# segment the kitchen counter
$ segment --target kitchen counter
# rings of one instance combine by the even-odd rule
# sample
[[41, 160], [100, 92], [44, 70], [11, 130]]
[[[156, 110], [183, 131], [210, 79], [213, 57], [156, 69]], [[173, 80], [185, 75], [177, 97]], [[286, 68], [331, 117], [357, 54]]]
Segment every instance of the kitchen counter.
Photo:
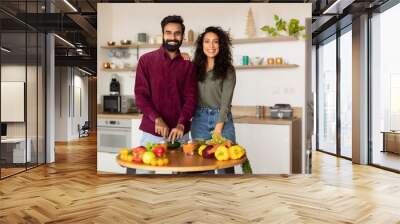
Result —
[[[235, 125], [236, 141], [246, 149], [247, 153], [247, 157], [251, 162], [254, 174], [282, 174], [301, 173], [302, 167], [302, 139], [301, 118], [283, 119], [274, 119], [269, 117], [257, 118], [254, 116], [241, 113], [237, 113], [233, 117]], [[130, 138], [125, 137], [127, 142], [126, 144], [129, 148], [138, 146], [143, 132], [139, 130], [142, 114], [134, 113], [123, 114], [111, 113], [98, 113], [98, 120], [120, 120], [120, 122], [131, 122], [131, 132], [127, 134]], [[115, 161], [116, 153], [109, 153], [104, 150], [98, 150], [98, 171], [103, 172], [126, 173], [126, 168], [121, 166]], [[105, 140], [97, 142], [106, 142], [106, 139], [112, 139], [116, 134], [110, 131], [102, 133], [98, 131], [99, 139], [103, 138]], [[102, 145], [98, 145], [98, 149], [101, 149]], [[242, 171], [236, 170], [237, 174]], [[117, 149], [122, 146], [115, 146]]]
[[[270, 117], [258, 118], [254, 116], [237, 116], [233, 116], [234, 123], [251, 124], [261, 124], [282, 125], [292, 125], [294, 121], [295, 122], [301, 119], [298, 118], [284, 119], [274, 119]], [[142, 118], [142, 114], [136, 113], [128, 113], [124, 114], [120, 113], [100, 113], [97, 115], [99, 120], [100, 119], [140, 119]]]
[[270, 117], [258, 118], [254, 116], [236, 116], [234, 115], [233, 117], [234, 123], [251, 124], [262, 124], [281, 125], [291, 125], [295, 122], [301, 119], [298, 118], [284, 119], [275, 119]]
[[142, 114], [136, 113], [109, 113], [101, 112], [103, 113], [98, 113], [97, 116], [98, 119], [140, 119], [142, 118]]

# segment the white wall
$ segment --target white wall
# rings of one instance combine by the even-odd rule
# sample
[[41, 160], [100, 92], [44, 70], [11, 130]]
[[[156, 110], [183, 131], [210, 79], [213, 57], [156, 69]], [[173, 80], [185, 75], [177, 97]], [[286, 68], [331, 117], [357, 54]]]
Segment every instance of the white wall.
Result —
[[[257, 30], [257, 36], [266, 36], [263, 32], [258, 29], [264, 25], [274, 25], [273, 15], [276, 14], [286, 19], [295, 18], [299, 19], [301, 24], [305, 24], [307, 19], [311, 18], [311, 4], [278, 4], [256, 3], [247, 4], [227, 3], [199, 4], [162, 4], [144, 3], [126, 4], [98, 3], [98, 52], [98, 103], [101, 104], [101, 96], [109, 93], [109, 85], [112, 73], [102, 72], [101, 67], [103, 62], [110, 62], [108, 55], [109, 50], [100, 48], [111, 40], [118, 42], [123, 39], [137, 40], [137, 33], [144, 32], [153, 37], [161, 34], [160, 22], [166, 16], [176, 14], [183, 17], [187, 32], [190, 28], [197, 33], [201, 32], [209, 25], [220, 26], [225, 30], [229, 30], [233, 38], [246, 38], [245, 34], [248, 9], [252, 9]], [[234, 45], [233, 54], [236, 62], [243, 55], [267, 57], [276, 57], [280, 56], [287, 59], [289, 63], [298, 64], [298, 68], [282, 69], [244, 70], [237, 70], [237, 82], [232, 105], [265, 105], [269, 106], [279, 103], [288, 103], [293, 106], [305, 108], [306, 102], [306, 92], [311, 90], [307, 90], [305, 81], [310, 74], [306, 74], [306, 67], [311, 65], [311, 60], [306, 59], [311, 56], [305, 46], [310, 43], [300, 39], [299, 41]], [[121, 88], [121, 94], [133, 94], [134, 78], [134, 72], [119, 73]], [[131, 49], [132, 56], [128, 59], [121, 60], [111, 59], [111, 62], [121, 61], [136, 64], [135, 49]], [[303, 115], [303, 151], [305, 143], [305, 120]], [[193, 52], [191, 48], [183, 48], [182, 51]], [[139, 56], [146, 52], [141, 49]]]
[[[202, 32], [208, 25], [218, 25], [227, 30], [230, 28], [233, 38], [245, 38], [247, 11], [251, 7], [253, 11], [256, 26], [260, 27], [264, 25], [273, 23], [273, 15], [277, 14], [285, 18], [299, 18], [304, 25], [304, 19], [311, 15], [311, 4], [245, 4], [223, 4], [148, 4], [144, 3], [136, 4], [120, 4], [98, 3], [98, 71], [101, 71], [102, 62], [110, 61], [107, 55], [108, 50], [101, 49], [100, 45], [105, 45], [108, 40], [118, 41], [124, 39], [136, 40], [137, 33], [145, 32], [154, 37], [161, 34], [160, 20], [164, 17], [171, 14], [181, 15], [184, 19], [187, 30], [192, 29], [197, 33]], [[295, 106], [303, 106], [304, 96], [305, 56], [304, 58], [305, 41], [296, 41], [298, 42], [270, 43], [235, 45], [233, 52], [235, 58], [242, 55], [259, 56], [265, 57], [272, 56], [282, 56], [292, 63], [298, 64], [299, 68], [291, 69], [259, 70], [248, 70], [238, 71], [237, 84], [233, 101], [233, 105], [271, 105], [281, 102], [290, 103]], [[98, 103], [101, 99], [101, 95], [108, 94], [109, 84], [112, 73], [100, 72], [98, 79]], [[122, 94], [133, 94], [132, 73], [120, 73]], [[132, 57], [124, 62], [136, 63], [135, 49], [131, 49]], [[257, 36], [266, 36], [263, 32], [257, 29]], [[220, 16], [225, 12], [233, 16]], [[249, 81], [253, 84], [250, 89], [247, 84]], [[186, 47], [184, 51], [191, 52]], [[143, 49], [140, 54], [144, 53]]]
[[[78, 138], [79, 133], [77, 128], [78, 124], [81, 126], [83, 125], [85, 121], [88, 121], [88, 104], [89, 106], [88, 99], [88, 77], [86, 76], [82, 76], [83, 73], [78, 73], [77, 75], [77, 70], [75, 70], [74, 81], [73, 86], [74, 84], [74, 93], [73, 91], [74, 97], [74, 102], [75, 106], [74, 107], [75, 113], [72, 114], [73, 117], [71, 126], [72, 128], [71, 132], [72, 138]], [[79, 96], [80, 93], [80, 98]]]
[[68, 92], [69, 80], [68, 71], [68, 67], [56, 67], [55, 70], [55, 141], [68, 141], [68, 127], [67, 123], [68, 117], [68, 98], [69, 100]]
[[[55, 141], [67, 141], [78, 138], [78, 131], [77, 126], [78, 124], [83, 125], [84, 122], [88, 120], [88, 78], [84, 76], [80, 71], [69, 67], [56, 67], [55, 87], [55, 120], [56, 126]], [[75, 107], [80, 103], [76, 101], [79, 100], [78, 93], [80, 89], [82, 112], [82, 117], [79, 112], [79, 108]]]

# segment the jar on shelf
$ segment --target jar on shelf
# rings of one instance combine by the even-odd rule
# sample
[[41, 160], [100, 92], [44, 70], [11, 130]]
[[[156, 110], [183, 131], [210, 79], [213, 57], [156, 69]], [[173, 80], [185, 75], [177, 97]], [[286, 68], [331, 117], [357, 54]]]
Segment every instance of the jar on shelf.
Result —
[[267, 58], [267, 63], [268, 65], [272, 65], [275, 64], [275, 59], [270, 57], [271, 58]]
[[283, 58], [281, 57], [276, 57], [275, 60], [275, 64], [279, 64], [279, 65], [283, 64]]

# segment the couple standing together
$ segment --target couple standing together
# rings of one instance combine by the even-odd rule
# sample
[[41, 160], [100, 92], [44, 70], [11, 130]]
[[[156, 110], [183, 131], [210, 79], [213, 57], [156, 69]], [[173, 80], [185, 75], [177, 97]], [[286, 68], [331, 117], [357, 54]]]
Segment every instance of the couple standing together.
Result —
[[137, 106], [143, 114], [140, 129], [144, 132], [139, 144], [144, 145], [148, 143], [159, 143], [166, 140], [184, 142], [189, 140], [189, 130], [192, 139], [201, 140], [211, 139], [211, 133], [222, 136], [234, 142], [236, 141], [231, 111], [231, 103], [236, 80], [235, 70], [232, 64], [231, 42], [228, 34], [218, 27], [209, 27], [197, 38], [195, 54], [192, 63], [187, 56], [183, 57], [179, 50], [183, 40], [185, 29], [182, 17], [174, 15], [165, 17], [161, 23], [163, 38], [163, 44], [159, 49], [145, 54], [139, 58], [136, 75], [135, 88], [135, 98]]

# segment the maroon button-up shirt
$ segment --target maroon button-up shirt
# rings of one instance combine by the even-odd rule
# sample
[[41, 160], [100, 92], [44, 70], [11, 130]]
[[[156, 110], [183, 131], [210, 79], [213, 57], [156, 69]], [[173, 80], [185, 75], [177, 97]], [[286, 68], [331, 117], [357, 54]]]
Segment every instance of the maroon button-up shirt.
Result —
[[184, 60], [179, 53], [175, 58], [171, 59], [164, 48], [160, 46], [160, 49], [147, 53], [140, 57], [136, 72], [135, 91], [135, 101], [138, 108], [144, 114], [139, 128], [145, 132], [158, 136], [155, 132], [155, 118], [161, 117], [170, 129], [174, 128], [179, 124], [183, 124], [185, 128], [185, 134], [190, 130], [191, 120], [195, 110], [197, 102], [197, 81], [195, 71], [195, 66], [189, 61]]

